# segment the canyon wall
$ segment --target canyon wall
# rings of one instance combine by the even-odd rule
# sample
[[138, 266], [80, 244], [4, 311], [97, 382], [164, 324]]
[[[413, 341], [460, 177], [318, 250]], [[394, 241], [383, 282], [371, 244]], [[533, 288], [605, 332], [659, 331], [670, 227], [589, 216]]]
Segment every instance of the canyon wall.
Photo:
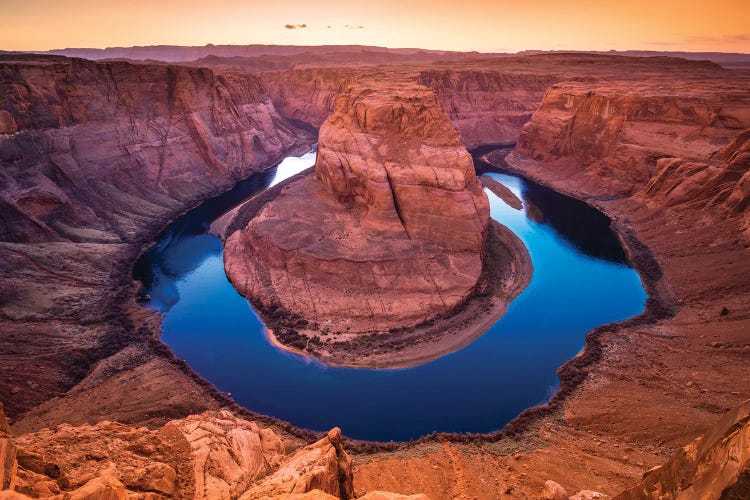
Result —
[[[237, 417], [227, 410], [202, 413], [171, 421], [154, 430], [105, 421], [93, 425], [73, 426], [68, 424], [16, 436], [0, 435], [0, 498], [19, 499], [37, 498], [94, 499], [155, 499], [159, 498], [242, 499], [276, 498], [355, 499], [352, 477], [352, 459], [343, 448], [340, 429], [335, 428], [311, 445], [299, 446], [285, 441], [271, 429]], [[0, 427], [7, 425], [0, 405]], [[388, 498], [403, 498], [395, 494], [386, 494]]]
[[554, 74], [533, 74], [494, 70], [435, 70], [422, 70], [417, 80], [422, 84], [435, 89], [443, 109], [461, 135], [464, 145], [469, 149], [486, 144], [512, 144], [516, 142], [523, 126], [538, 107], [547, 89], [562, 78]]
[[6, 60], [2, 62], [2, 118], [0, 122], [0, 157], [2, 163], [0, 240], [18, 242], [67, 240], [109, 242], [132, 239], [145, 220], [156, 212], [175, 212], [207, 192], [214, 192], [279, 158], [284, 151], [295, 144], [295, 133], [280, 119], [256, 77], [173, 66], [118, 63], [95, 63], [76, 59]]
[[277, 110], [285, 117], [302, 122], [316, 128], [320, 127], [325, 120], [333, 110], [336, 99], [339, 93], [358, 78], [364, 72], [360, 70], [335, 68], [314, 68], [310, 69], [262, 73], [258, 75]]
[[417, 66], [412, 68], [369, 69], [319, 68], [261, 73], [259, 76], [280, 113], [286, 117], [304, 122], [318, 128], [333, 110], [336, 98], [346, 86], [355, 81], [367, 82], [383, 78], [395, 81], [415, 81], [435, 90], [442, 108], [460, 134], [465, 147], [470, 149], [485, 144], [513, 144], [517, 139], [521, 130], [541, 101], [547, 88], [562, 78], [558, 71], [546, 72], [539, 74], [519, 73], [511, 68], [506, 71], [498, 70], [466, 69], [458, 70], [437, 68], [433, 69], [421, 69]]
[[551, 87], [540, 106], [522, 132], [518, 142], [517, 152], [536, 160], [552, 164], [550, 168], [566, 169], [588, 177], [592, 187], [599, 194], [612, 195], [624, 192], [632, 193], [645, 187], [660, 168], [656, 163], [671, 158], [704, 161], [750, 125], [750, 96], [735, 85], [720, 86], [713, 82], [676, 82], [671, 86], [647, 82], [611, 82], [606, 85], [566, 82]]
[[[135, 65], [121, 62], [103, 63], [54, 57], [17, 56], [0, 58], [0, 162], [0, 321], [3, 333], [0, 339], [0, 397], [11, 417], [66, 390], [88, 374], [94, 362], [116, 353], [129, 343], [140, 342], [140, 347], [115, 363], [120, 372], [129, 364], [143, 365], [159, 332], [158, 322], [136, 311], [134, 288], [129, 278], [134, 258], [167, 222], [206, 197], [229, 188], [236, 181], [271, 165], [310, 138], [291, 127], [278, 115], [257, 78], [247, 75], [213, 73], [209, 70], [159, 65]], [[168, 363], [159, 367], [163, 376], [174, 377], [178, 367]], [[179, 405], [193, 405], [187, 396]]]

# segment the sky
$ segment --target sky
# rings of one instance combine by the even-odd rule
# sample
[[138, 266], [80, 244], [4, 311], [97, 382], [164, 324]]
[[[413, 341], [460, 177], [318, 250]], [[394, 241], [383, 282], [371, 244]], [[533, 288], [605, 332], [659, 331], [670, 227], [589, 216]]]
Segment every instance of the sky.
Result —
[[0, 0], [0, 50], [42, 50], [71, 47], [95, 47], [146, 45], [265, 44], [319, 45], [324, 44], [355, 44], [451, 50], [494, 52], [514, 52], [527, 49], [558, 50], [649, 50], [750, 52], [750, 0], [677, 1], [643, 0], [620, 1], [560, 0], [455, 0], [161, 0]]

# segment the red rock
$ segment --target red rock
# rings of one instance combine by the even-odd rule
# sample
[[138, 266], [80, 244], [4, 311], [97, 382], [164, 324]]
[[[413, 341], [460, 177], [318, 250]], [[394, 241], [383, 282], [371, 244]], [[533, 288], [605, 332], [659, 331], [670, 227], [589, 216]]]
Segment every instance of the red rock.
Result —
[[530, 118], [539, 105], [547, 89], [562, 78], [554, 74], [533, 74], [491, 70], [426, 70], [419, 73], [418, 81], [422, 84], [435, 89], [442, 108], [460, 134], [464, 145], [469, 149], [485, 144], [511, 144], [516, 142], [523, 126]]
[[111, 475], [105, 475], [91, 480], [81, 487], [72, 492], [69, 496], [70, 500], [126, 500], [128, 497], [125, 487], [121, 482]]
[[551, 480], [547, 480], [542, 491], [540, 495], [540, 500], [568, 500], [568, 496], [565, 489], [559, 484]]
[[305, 178], [287, 187], [277, 199], [267, 205], [243, 230], [235, 233], [226, 240], [225, 268], [236, 289], [265, 310], [282, 309], [335, 332], [379, 331], [414, 325], [451, 310], [472, 294], [482, 269], [481, 258], [489, 216], [488, 201], [475, 174], [471, 157], [462, 146], [455, 130], [440, 110], [434, 92], [417, 84], [354, 86], [337, 100], [336, 111], [321, 128], [315, 179]]
[[[256, 484], [241, 496], [241, 500], [252, 500], [258, 498], [325, 498], [329, 495], [344, 498], [355, 498], [352, 482], [352, 460], [340, 445], [340, 431], [333, 429], [324, 438], [313, 444], [302, 448], [286, 460], [276, 472]], [[309, 496], [298, 496], [310, 492]]]
[[676, 452], [664, 465], [654, 468], [645, 474], [641, 483], [614, 497], [614, 500], [646, 500], [654, 498], [674, 499], [679, 498], [746, 498], [750, 493], [750, 399], [725, 415], [705, 434]]

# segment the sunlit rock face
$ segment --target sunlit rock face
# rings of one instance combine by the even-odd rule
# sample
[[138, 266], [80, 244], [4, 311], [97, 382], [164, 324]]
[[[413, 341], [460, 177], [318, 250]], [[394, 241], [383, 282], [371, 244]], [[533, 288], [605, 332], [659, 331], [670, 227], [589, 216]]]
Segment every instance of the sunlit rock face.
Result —
[[447, 312], [470, 297], [482, 271], [482, 254], [489, 217], [489, 203], [475, 175], [472, 160], [430, 89], [414, 83], [370, 83], [351, 86], [338, 98], [334, 112], [321, 127], [315, 174], [290, 184], [243, 229], [226, 240], [225, 264], [228, 275], [239, 291], [265, 310], [283, 310], [334, 332], [381, 331], [415, 325]]

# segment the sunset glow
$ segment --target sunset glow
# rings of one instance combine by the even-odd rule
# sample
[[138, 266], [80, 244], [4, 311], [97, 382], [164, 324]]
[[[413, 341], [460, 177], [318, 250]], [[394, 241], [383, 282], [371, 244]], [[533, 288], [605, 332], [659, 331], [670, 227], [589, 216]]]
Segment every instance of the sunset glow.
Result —
[[211, 2], [191, 0], [135, 0], [127, 2], [84, 0], [1, 0], [0, 5], [0, 50], [43, 50], [68, 47], [97, 47], [165, 44], [182, 45], [227, 44], [356, 44], [437, 49], [515, 52], [526, 49], [623, 50], [627, 49], [750, 52], [750, 11], [747, 0], [689, 1], [657, 1], [603, 2], [587, 0], [564, 2], [546, 0], [531, 2], [476, 0], [461, 2], [446, 0], [320, 0], [227, 0]]

